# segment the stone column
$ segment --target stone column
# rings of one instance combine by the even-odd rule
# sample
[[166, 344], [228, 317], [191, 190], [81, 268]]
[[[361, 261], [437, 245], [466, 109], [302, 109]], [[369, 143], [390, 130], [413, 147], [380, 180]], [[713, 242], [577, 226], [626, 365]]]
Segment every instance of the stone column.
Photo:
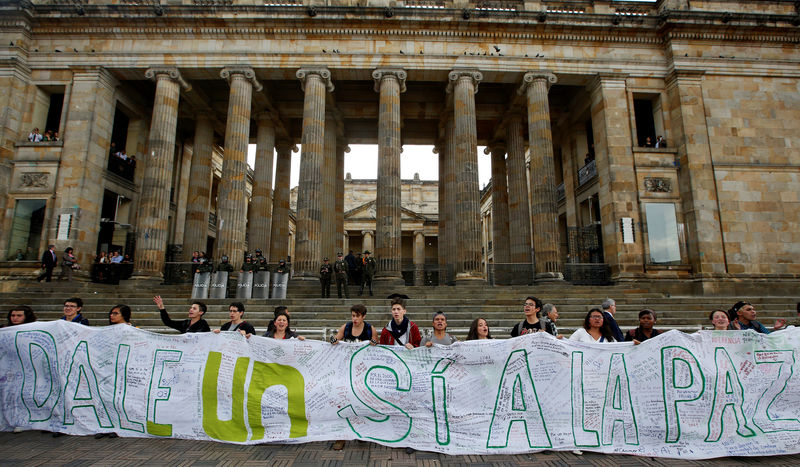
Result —
[[276, 157], [275, 187], [274, 191], [269, 253], [269, 263], [276, 263], [281, 259], [286, 259], [289, 253], [289, 210], [291, 163], [291, 152], [296, 149], [289, 141], [279, 141], [276, 145], [277, 159]]
[[510, 265], [509, 224], [509, 216], [506, 163], [505, 157], [506, 153], [506, 145], [501, 142], [492, 142], [483, 152], [491, 154], [492, 188], [492, 229], [495, 277], [495, 281], [501, 284], [506, 283], [509, 273], [512, 269]]
[[444, 159], [445, 208], [446, 224], [445, 236], [446, 262], [446, 284], [451, 285], [455, 285], [456, 265], [458, 261], [458, 256], [457, 221], [455, 217], [456, 191], [456, 175], [455, 171], [456, 163], [455, 126], [455, 119], [451, 116], [447, 116], [444, 125], [445, 141], [444, 152], [445, 150]]
[[629, 109], [627, 99], [625, 75], [601, 75], [590, 85], [592, 125], [594, 134], [595, 152], [598, 176], [598, 194], [603, 231], [603, 255], [611, 269], [612, 279], [632, 279], [640, 276], [643, 271], [642, 236], [639, 228], [635, 228], [634, 243], [623, 243], [620, 222], [622, 218], [631, 218], [634, 226], [641, 226], [641, 221], [630, 127], [627, 116]]
[[548, 96], [549, 87], [558, 80], [554, 74], [546, 72], [531, 72], [524, 75], [520, 93], [526, 93], [527, 101], [529, 137], [531, 155], [530, 164], [532, 207], [536, 280], [563, 280], [562, 272], [563, 266], [560, 256], [556, 183]]
[[456, 269], [456, 281], [462, 283], [484, 279], [481, 266], [480, 203], [477, 151], [477, 136], [474, 94], [477, 92], [477, 85], [482, 79], [482, 74], [476, 70], [454, 70], [449, 73], [448, 91], [453, 93], [455, 129], [455, 159], [456, 185], [454, 190], [456, 235], [459, 242]]
[[375, 254], [378, 264], [375, 280], [402, 286], [401, 256], [401, 136], [400, 94], [406, 90], [405, 84], [406, 72], [401, 69], [376, 69], [372, 75], [375, 82], [374, 90], [380, 93], [378, 133], [378, 170], [376, 208], [376, 222], [377, 246]]
[[247, 164], [252, 96], [253, 90], [260, 91], [262, 85], [256, 80], [254, 70], [246, 67], [227, 67], [221, 71], [221, 77], [229, 81], [230, 89], [225, 138], [225, 151], [218, 197], [218, 223], [217, 244], [214, 257], [217, 264], [222, 256], [227, 255], [232, 263], [237, 264], [242, 260], [245, 247], [245, 234], [247, 226], [247, 193], [246, 188]]
[[525, 150], [523, 131], [523, 116], [519, 113], [512, 113], [509, 117], [506, 130], [506, 136], [508, 147], [507, 171], [508, 175], [509, 231], [510, 244], [509, 248], [510, 262], [515, 264], [515, 269], [525, 271], [526, 279], [523, 283], [528, 283], [533, 280], [532, 267], [532, 257], [528, 185], [526, 173]]
[[439, 273], [438, 281], [440, 286], [448, 283], [447, 278], [447, 253], [445, 235], [447, 227], [447, 216], [445, 184], [445, 156], [446, 152], [445, 145], [445, 139], [441, 139], [434, 148], [434, 153], [438, 153], [438, 225], [437, 254]]
[[146, 158], [148, 158], [139, 206], [140, 210], [137, 229], [136, 276], [162, 277], [168, 231], [170, 192], [174, 157], [179, 98], [181, 88], [188, 91], [189, 86], [182, 78], [178, 70], [174, 68], [151, 68], [146, 71], [145, 76], [156, 81], [156, 88]]
[[325, 118], [324, 151], [322, 166], [322, 212], [321, 235], [321, 254], [317, 261], [321, 263], [324, 256], [328, 257], [331, 262], [335, 261], [336, 229], [336, 196], [335, 189], [337, 184], [335, 179], [336, 173], [337, 123], [333, 113], [327, 112]]
[[342, 141], [337, 140], [336, 153], [335, 193], [335, 237], [336, 242], [333, 248], [338, 252], [342, 252], [347, 255], [348, 246], [346, 239], [347, 237], [344, 228], [344, 164], [345, 154], [349, 152], [350, 148]]
[[362, 244], [362, 252], [368, 250], [374, 254], [374, 232], [369, 230], [361, 232], [363, 237]]
[[186, 213], [184, 243], [183, 255], [185, 260], [190, 260], [193, 251], [204, 251], [207, 245], [208, 223], [210, 203], [210, 197], [213, 173], [212, 168], [212, 149], [214, 132], [211, 119], [206, 114], [198, 114], [195, 121], [195, 129]]
[[272, 177], [275, 142], [275, 133], [274, 126], [271, 116], [268, 112], [261, 112], [257, 117], [257, 143], [253, 185], [249, 211], [248, 234], [248, 249], [252, 251], [256, 249], [261, 249], [265, 256], [269, 255], [272, 213]]
[[325, 113], [325, 104], [326, 90], [331, 93], [334, 89], [329, 70], [323, 68], [299, 69], [296, 75], [300, 80], [305, 93], [303, 117], [302, 148], [297, 207], [294, 271], [296, 278], [314, 279], [318, 277], [318, 264], [321, 258], [322, 196], [322, 170], [324, 153]]
[[425, 252], [425, 234], [421, 231], [414, 231], [414, 247], [413, 254], [414, 276], [414, 286], [420, 286], [424, 285]]
[[[687, 232], [687, 238], [693, 239], [688, 244], [688, 255], [695, 277], [705, 279], [723, 277], [728, 273], [742, 273], [746, 272], [741, 265], [726, 264], [716, 180], [719, 174], [715, 174], [713, 163], [705, 110], [702, 74], [697, 72], [674, 72], [667, 78], [667, 93], [669, 100], [671, 127], [674, 132], [672, 139], [677, 150], [677, 158], [680, 163], [678, 171], [678, 182]], [[703, 280], [703, 288], [714, 287], [708, 284]]]

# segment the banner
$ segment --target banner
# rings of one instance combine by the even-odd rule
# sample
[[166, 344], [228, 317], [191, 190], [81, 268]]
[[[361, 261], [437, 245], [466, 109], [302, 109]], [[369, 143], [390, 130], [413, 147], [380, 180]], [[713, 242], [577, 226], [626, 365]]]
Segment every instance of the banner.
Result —
[[800, 329], [792, 328], [769, 335], [738, 331], [682, 333], [673, 330], [641, 344], [577, 344], [540, 333], [507, 340], [485, 340], [414, 349], [316, 341], [276, 340], [252, 336], [249, 340], [235, 332], [171, 335], [154, 334], [125, 325], [91, 328], [61, 320], [21, 325], [0, 330], [0, 429], [6, 431], [17, 427], [82, 435], [113, 431], [122, 436], [198, 439], [247, 444], [270, 442], [299, 443], [312, 441], [361, 439], [396, 447], [457, 454], [515, 453], [579, 449], [610, 453], [699, 459], [723, 456], [757, 456], [800, 453], [800, 384], [796, 360], [800, 341]]

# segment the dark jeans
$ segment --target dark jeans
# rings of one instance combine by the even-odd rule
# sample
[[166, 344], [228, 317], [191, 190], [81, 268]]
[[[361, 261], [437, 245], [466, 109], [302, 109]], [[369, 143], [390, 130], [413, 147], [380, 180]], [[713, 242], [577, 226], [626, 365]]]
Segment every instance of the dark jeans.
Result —
[[342, 298], [342, 288], [344, 288], [344, 293], [346, 298], [349, 298], [349, 293], [347, 287], [347, 276], [344, 274], [337, 274], [336, 277], [337, 292], [338, 298]]
[[322, 298], [329, 298], [330, 296], [331, 285], [331, 281], [329, 277], [328, 279], [320, 279], [321, 285]]

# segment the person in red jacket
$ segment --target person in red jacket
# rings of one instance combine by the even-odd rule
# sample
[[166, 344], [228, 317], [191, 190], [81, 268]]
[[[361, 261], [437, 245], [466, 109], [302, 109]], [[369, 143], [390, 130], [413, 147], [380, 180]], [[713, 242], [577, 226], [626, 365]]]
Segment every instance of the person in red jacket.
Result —
[[385, 345], [395, 345], [404, 346], [409, 349], [419, 347], [421, 340], [421, 336], [418, 327], [405, 316], [406, 312], [405, 301], [400, 298], [394, 298], [391, 303], [392, 320], [385, 326], [381, 333], [380, 340], [380, 344]]

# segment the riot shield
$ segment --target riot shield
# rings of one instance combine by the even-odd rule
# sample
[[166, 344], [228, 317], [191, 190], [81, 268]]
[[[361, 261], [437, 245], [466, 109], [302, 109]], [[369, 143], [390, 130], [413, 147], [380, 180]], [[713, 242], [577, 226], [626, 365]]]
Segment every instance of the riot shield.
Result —
[[236, 298], [241, 299], [250, 299], [252, 295], [253, 275], [252, 271], [240, 272], [238, 279]]
[[272, 294], [271, 298], [284, 299], [286, 298], [287, 287], [288, 283], [289, 275], [288, 273], [278, 273], [276, 272], [272, 274]]
[[206, 272], [198, 272], [194, 274], [194, 279], [192, 293], [192, 299], [208, 299], [210, 277], [210, 273]]
[[222, 299], [226, 298], [226, 295], [228, 283], [228, 271], [218, 271], [213, 274], [210, 286], [209, 298], [217, 298]]
[[269, 298], [269, 289], [270, 271], [259, 271], [254, 274], [253, 280], [252, 291], [252, 298], [257, 299], [265, 299]]

